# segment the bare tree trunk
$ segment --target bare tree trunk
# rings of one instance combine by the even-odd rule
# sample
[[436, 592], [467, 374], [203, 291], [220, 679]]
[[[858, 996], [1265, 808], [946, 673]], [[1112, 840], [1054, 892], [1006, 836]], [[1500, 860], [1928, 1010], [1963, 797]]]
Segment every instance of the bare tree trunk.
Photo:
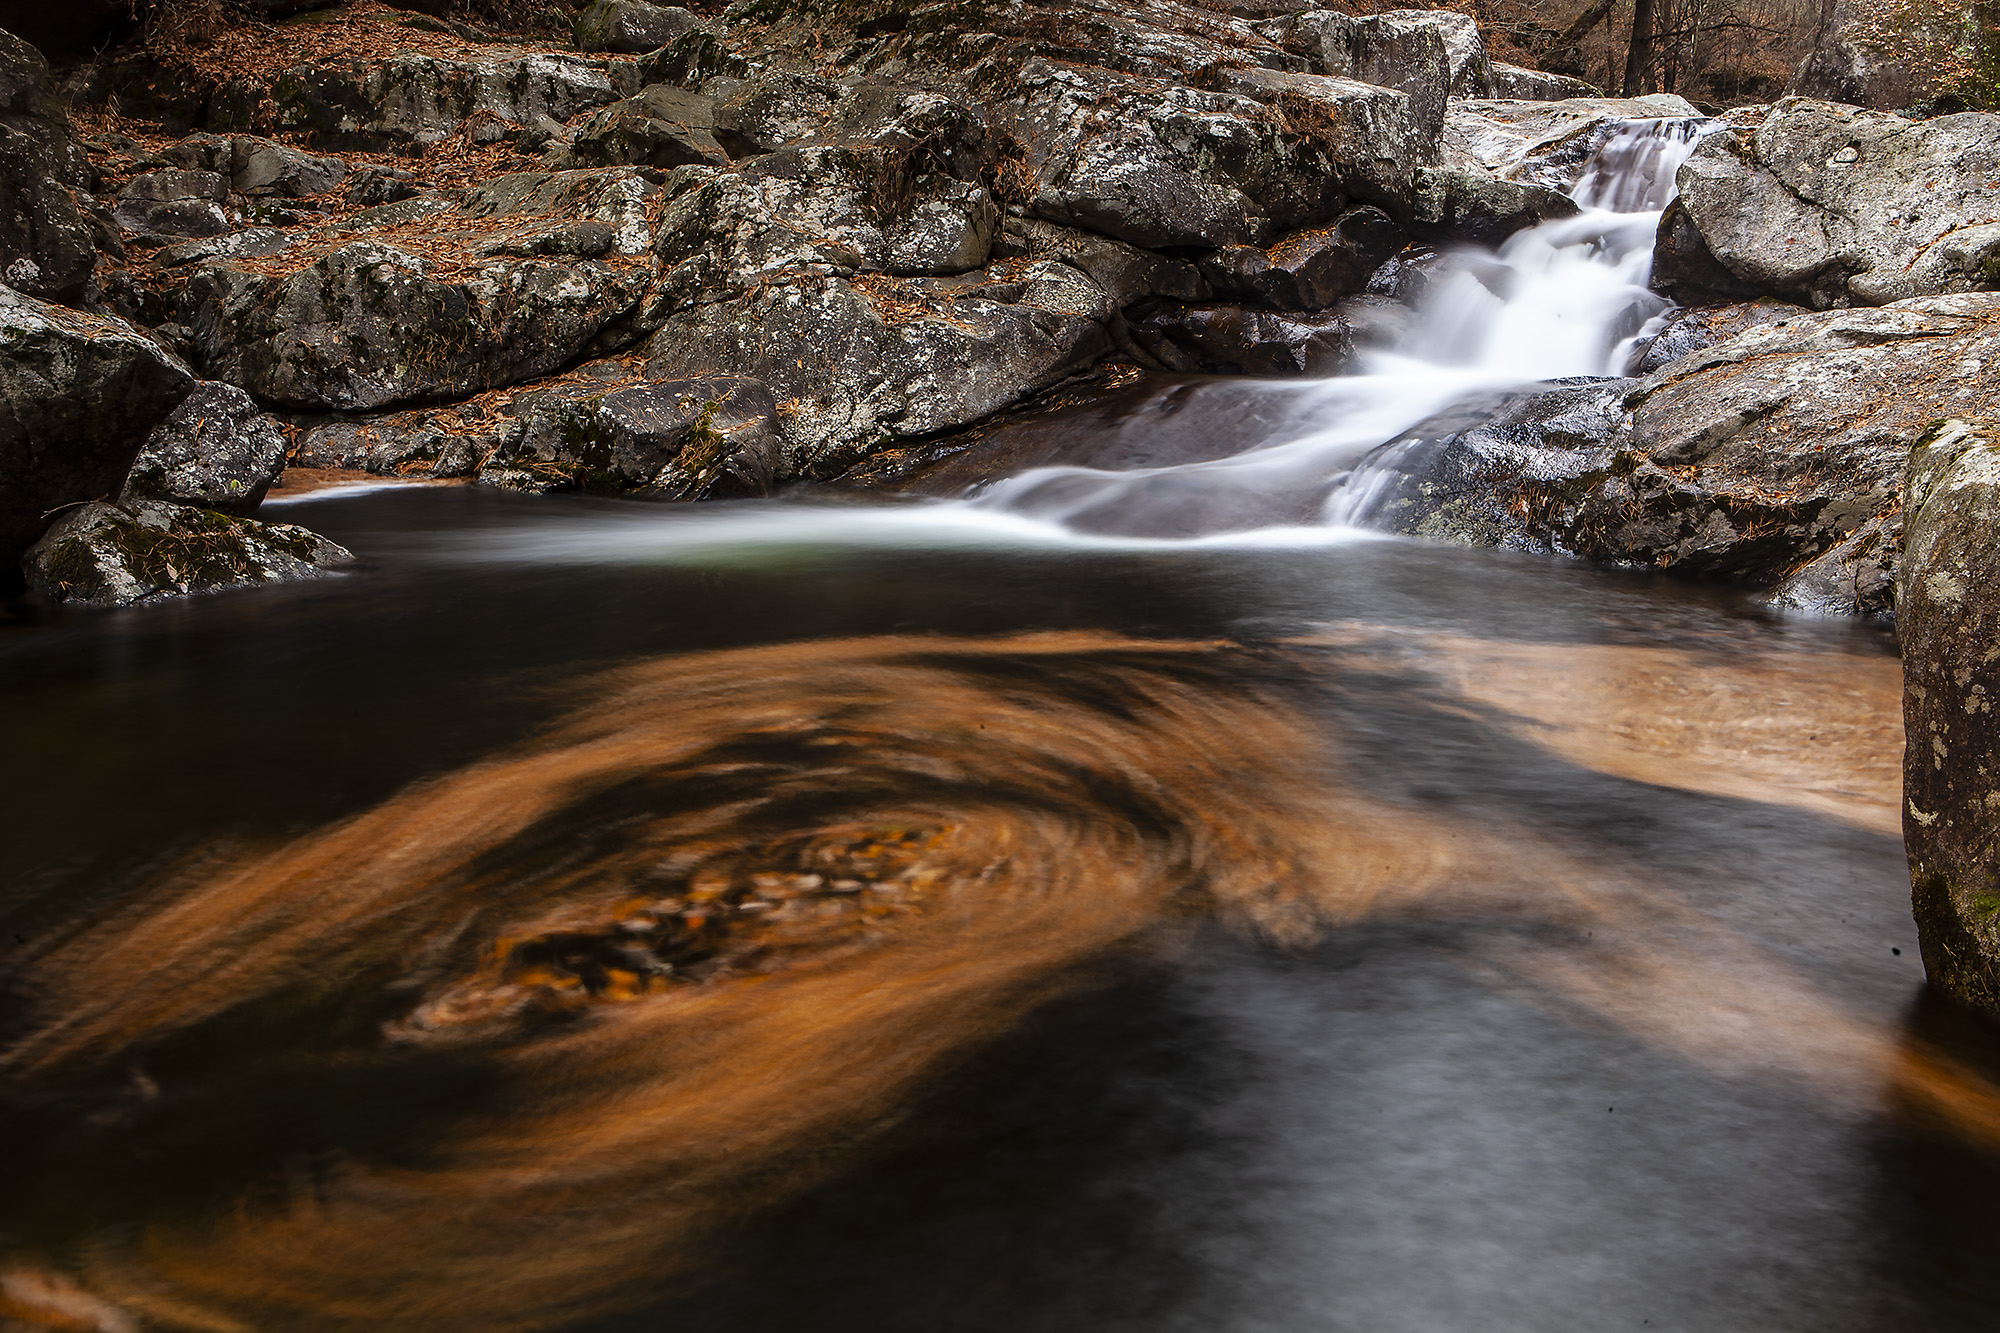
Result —
[[1555, 38], [1551, 45], [1554, 50], [1563, 50], [1577, 45], [1587, 33], [1606, 17], [1617, 0], [1593, 0], [1592, 4]]
[[1653, 12], [1655, 0], [1634, 0], [1632, 29], [1623, 78], [1622, 95], [1628, 97], [1639, 96], [1651, 60], [1653, 40]]

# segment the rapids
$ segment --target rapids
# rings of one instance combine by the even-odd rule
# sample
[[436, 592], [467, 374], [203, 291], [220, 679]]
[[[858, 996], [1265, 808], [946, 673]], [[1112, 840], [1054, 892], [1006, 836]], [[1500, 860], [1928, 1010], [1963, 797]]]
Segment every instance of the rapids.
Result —
[[94, 1329], [1146, 1330], [1980, 1329], [2000, 1300], [1982, 1221], [2000, 1177], [2000, 1046], [1922, 999], [1898, 832], [1900, 671], [1880, 629], [1783, 617], [1728, 589], [1377, 538], [1360, 526], [1379, 446], [1441, 406], [1525, 379], [1610, 372], [1659, 302], [1644, 290], [1651, 221], [1698, 126], [1675, 121], [1610, 134], [1576, 186], [1585, 215], [1439, 262], [1417, 332], [1358, 376], [1308, 385], [1225, 384], [1247, 410], [1207, 461], [1136, 469], [1036, 468], [965, 501], [876, 504], [829, 498], [674, 507], [427, 486], [310, 499], [314, 525], [375, 562], [360, 576], [3, 631], [0, 797], [14, 817], [0, 856], [0, 1322]]

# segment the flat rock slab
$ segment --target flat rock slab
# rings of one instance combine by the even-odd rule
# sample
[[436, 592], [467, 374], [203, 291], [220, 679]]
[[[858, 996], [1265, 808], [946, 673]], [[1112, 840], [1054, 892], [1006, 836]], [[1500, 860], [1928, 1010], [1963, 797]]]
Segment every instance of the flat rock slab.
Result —
[[352, 562], [352, 553], [303, 527], [270, 524], [158, 501], [141, 500], [81, 505], [59, 520], [29, 553], [24, 563], [31, 591], [47, 604], [109, 608], [249, 585], [320, 576]]

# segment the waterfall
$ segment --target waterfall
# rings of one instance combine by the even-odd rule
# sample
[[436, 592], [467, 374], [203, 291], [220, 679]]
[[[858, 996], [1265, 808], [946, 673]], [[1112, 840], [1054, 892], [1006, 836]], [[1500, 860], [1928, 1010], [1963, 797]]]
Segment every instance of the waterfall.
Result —
[[1222, 459], [1121, 472], [1069, 466], [1040, 468], [994, 483], [973, 504], [1058, 524], [1076, 533], [1175, 538], [1289, 525], [1363, 526], [1371, 503], [1392, 479], [1400, 448], [1381, 446], [1440, 411], [1500, 391], [1543, 380], [1621, 374], [1634, 341], [1669, 305], [1647, 288], [1659, 213], [1672, 198], [1676, 172], [1709, 124], [1699, 119], [1614, 122], [1585, 163], [1570, 193], [1582, 212], [1517, 233], [1496, 251], [1469, 246], [1442, 255], [1423, 270], [1424, 289], [1410, 330], [1393, 345], [1361, 353], [1362, 372], [1313, 382], [1266, 382], [1261, 390], [1304, 398], [1306, 431]]

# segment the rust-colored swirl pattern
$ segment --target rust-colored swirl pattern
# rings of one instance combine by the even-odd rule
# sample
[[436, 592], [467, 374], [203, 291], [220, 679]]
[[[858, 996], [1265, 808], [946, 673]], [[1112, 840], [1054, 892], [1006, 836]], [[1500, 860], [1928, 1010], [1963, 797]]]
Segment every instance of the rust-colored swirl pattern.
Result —
[[[1357, 639], [1267, 648], [1070, 634], [978, 641], [896, 638], [791, 645], [643, 662], [589, 683], [575, 713], [526, 746], [411, 789], [360, 816], [275, 849], [196, 865], [104, 923], [32, 950], [21, 989], [34, 1004], [0, 1056], [15, 1140], [47, 1143], [45, 1179], [22, 1167], [28, 1199], [83, 1195], [96, 1143], [113, 1139], [190, 1162], [181, 1190], [109, 1222], [86, 1209], [24, 1234], [0, 1260], [0, 1316], [74, 1328], [494, 1330], [547, 1327], [655, 1293], [697, 1265], [712, 1227], [824, 1179], [933, 1072], [1170, 922], [1214, 914], [1281, 944], [1307, 943], [1331, 925], [1384, 909], [1525, 914], [1595, 940], [1586, 956], [1504, 943], [1492, 960], [1692, 1056], [1852, 1090], [1896, 1084], [1968, 1131], [2000, 1136], [2000, 1101], [1982, 1080], [1836, 1012], [1766, 957], [1648, 894], [1641, 872], [1580, 862], [1522, 830], [1465, 827], [1373, 794], [1347, 769], [1324, 706]], [[212, 1114], [244, 1080], [297, 1084], [298, 1144], [226, 1143], [232, 1124]], [[1552, 662], [1518, 652], [1481, 657], [1471, 698], [1508, 699], [1507, 670], [1546, 685]], [[312, 1124], [324, 1105], [372, 1107], [397, 1133]], [[1735, 745], [1730, 718], [1706, 703], [1703, 736], [1674, 745]], [[1630, 770], [1609, 727], [1584, 759]], [[266, 1163], [236, 1177], [204, 1164], [239, 1157]]]

